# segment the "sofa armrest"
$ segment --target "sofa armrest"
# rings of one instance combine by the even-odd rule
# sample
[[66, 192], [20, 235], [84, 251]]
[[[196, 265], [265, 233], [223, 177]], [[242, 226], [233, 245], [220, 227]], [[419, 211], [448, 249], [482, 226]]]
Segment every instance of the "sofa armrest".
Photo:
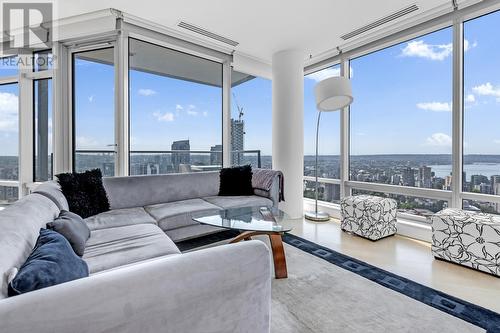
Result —
[[277, 173], [273, 178], [272, 184], [270, 189], [269, 191], [261, 190], [263, 189], [254, 188], [254, 194], [258, 196], [264, 197], [270, 199], [273, 203], [273, 207], [277, 208], [280, 200], [280, 179]]
[[271, 273], [269, 249], [261, 241], [249, 241], [236, 244], [226, 245], [158, 259], [121, 268], [0, 301], [0, 314], [1, 330], [7, 332], [73, 333], [126, 332], [270, 332]]

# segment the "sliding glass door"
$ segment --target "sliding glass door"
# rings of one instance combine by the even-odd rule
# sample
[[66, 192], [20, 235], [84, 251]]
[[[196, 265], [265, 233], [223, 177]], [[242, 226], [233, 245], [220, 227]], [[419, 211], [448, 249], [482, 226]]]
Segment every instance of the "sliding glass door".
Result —
[[104, 176], [115, 176], [116, 155], [115, 132], [115, 84], [114, 47], [73, 53], [73, 142], [74, 152], [73, 167], [75, 171], [82, 171], [97, 168], [101, 169]]

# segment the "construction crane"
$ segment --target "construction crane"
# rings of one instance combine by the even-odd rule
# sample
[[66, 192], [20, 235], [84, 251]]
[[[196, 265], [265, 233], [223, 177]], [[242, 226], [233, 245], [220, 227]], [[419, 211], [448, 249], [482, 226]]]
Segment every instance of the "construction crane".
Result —
[[241, 121], [241, 117], [242, 118], [244, 114], [243, 109], [244, 108], [240, 106], [237, 100], [235, 93], [233, 91], [233, 98], [238, 111], [238, 120]]

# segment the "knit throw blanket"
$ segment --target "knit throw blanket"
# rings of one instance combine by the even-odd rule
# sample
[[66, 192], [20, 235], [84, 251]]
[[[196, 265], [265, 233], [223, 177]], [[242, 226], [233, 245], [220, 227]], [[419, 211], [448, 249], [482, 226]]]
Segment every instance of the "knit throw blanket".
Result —
[[279, 201], [284, 201], [284, 177], [282, 172], [274, 170], [266, 169], [255, 168], [251, 170], [253, 171], [252, 184], [253, 188], [263, 190], [269, 192], [272, 186], [274, 178], [277, 176], [279, 179]]

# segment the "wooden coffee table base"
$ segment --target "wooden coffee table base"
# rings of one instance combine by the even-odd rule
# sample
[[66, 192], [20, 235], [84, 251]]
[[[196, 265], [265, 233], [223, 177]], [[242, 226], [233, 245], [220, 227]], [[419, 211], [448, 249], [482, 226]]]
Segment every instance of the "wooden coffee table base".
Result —
[[270, 240], [273, 257], [275, 274], [276, 279], [287, 278], [287, 271], [286, 260], [282, 238], [282, 233], [273, 232], [253, 231], [245, 231], [240, 234], [230, 241], [230, 243], [235, 243], [239, 242], [243, 240], [252, 240], [251, 236], [264, 235], [268, 235]]

